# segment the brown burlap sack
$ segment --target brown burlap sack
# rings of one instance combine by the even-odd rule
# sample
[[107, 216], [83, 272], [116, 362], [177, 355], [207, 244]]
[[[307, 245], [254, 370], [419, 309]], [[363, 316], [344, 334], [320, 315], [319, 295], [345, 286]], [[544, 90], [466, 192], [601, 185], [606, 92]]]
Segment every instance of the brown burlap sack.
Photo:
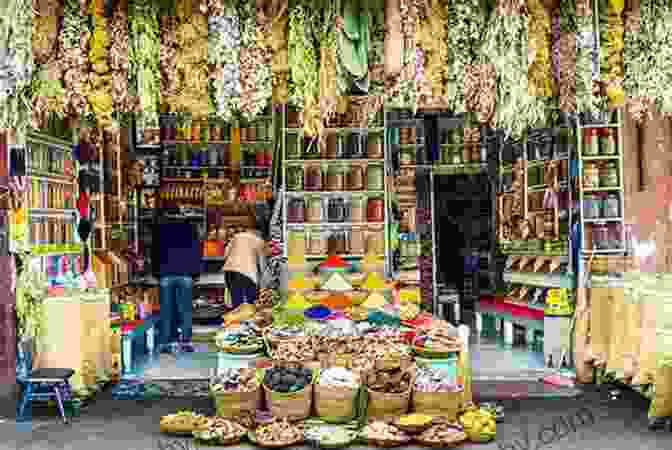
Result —
[[[634, 286], [626, 286], [625, 291], [623, 320], [624, 318], [628, 338], [624, 341], [623, 360], [624, 377], [628, 379], [633, 377], [637, 374], [639, 367], [640, 350], [642, 327], [642, 310], [639, 295]], [[630, 276], [626, 274], [626, 281]]]
[[672, 367], [658, 367], [655, 374], [655, 395], [650, 407], [649, 414], [650, 417], [672, 417]]
[[633, 384], [647, 384], [653, 382], [657, 366], [657, 361], [658, 357], [657, 350], [656, 325], [656, 317], [657, 307], [654, 302], [649, 299], [644, 299], [641, 306], [642, 321], [640, 347], [639, 366], [637, 375], [633, 378]]
[[610, 290], [611, 299], [609, 325], [609, 329], [613, 331], [610, 335], [608, 355], [606, 366], [607, 371], [615, 374], [618, 379], [622, 379], [625, 377], [624, 370], [624, 359], [626, 348], [626, 343], [630, 337], [628, 335], [630, 327], [628, 318], [624, 315], [625, 311], [625, 288], [614, 288]]
[[255, 391], [245, 392], [210, 393], [215, 401], [216, 412], [217, 416], [227, 418], [238, 417], [242, 414], [247, 413], [256, 413], [259, 404], [263, 398], [263, 392], [260, 385]]
[[591, 361], [590, 349], [588, 343], [588, 337], [590, 322], [590, 310], [587, 299], [587, 288], [577, 288], [577, 295], [576, 318], [574, 336], [575, 346], [574, 351], [577, 379], [578, 383], [592, 383], [594, 379], [594, 372]]
[[590, 350], [595, 359], [595, 365], [604, 365], [608, 360], [611, 335], [611, 306], [613, 302], [612, 288], [595, 287], [590, 289]]
[[281, 393], [273, 391], [264, 384], [264, 391], [267, 405], [273, 417], [280, 418], [286, 418], [289, 420], [302, 420], [310, 416], [313, 396], [313, 384], [310, 384], [300, 391], [292, 393]]

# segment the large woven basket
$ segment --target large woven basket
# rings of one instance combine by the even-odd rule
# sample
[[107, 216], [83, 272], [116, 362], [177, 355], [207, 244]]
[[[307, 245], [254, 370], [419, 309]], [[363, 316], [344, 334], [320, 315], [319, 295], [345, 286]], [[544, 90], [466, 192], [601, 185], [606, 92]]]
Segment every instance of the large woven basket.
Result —
[[415, 413], [439, 417], [444, 417], [450, 420], [456, 420], [463, 403], [464, 395], [463, 389], [449, 392], [427, 392], [413, 391], [411, 398], [411, 411]]
[[376, 392], [367, 387], [368, 401], [368, 405], [367, 412], [369, 420], [394, 420], [398, 417], [407, 413], [409, 409], [413, 382], [407, 391], [403, 393], [386, 393]]
[[314, 385], [311, 383], [302, 390], [297, 392], [289, 393], [282, 393], [271, 390], [268, 386], [264, 385], [263, 388], [265, 393], [265, 397], [268, 408], [273, 416], [279, 418], [284, 418], [295, 421], [302, 420], [310, 416], [312, 404]]
[[341, 423], [351, 421], [356, 415], [356, 405], [359, 389], [347, 387], [323, 385], [318, 383], [314, 388], [314, 400], [315, 410], [318, 417], [326, 422]]
[[263, 400], [263, 390], [259, 384], [256, 390], [248, 392], [231, 392], [217, 393], [211, 392], [215, 405], [217, 417], [236, 418], [246, 413], [255, 413], [259, 405]]

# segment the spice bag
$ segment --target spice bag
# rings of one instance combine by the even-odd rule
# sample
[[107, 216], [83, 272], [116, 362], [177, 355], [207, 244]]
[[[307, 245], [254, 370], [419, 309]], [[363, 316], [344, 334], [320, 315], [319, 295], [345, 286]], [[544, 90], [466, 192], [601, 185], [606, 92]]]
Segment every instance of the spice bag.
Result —
[[463, 406], [464, 394], [464, 389], [458, 389], [460, 390], [441, 392], [424, 392], [413, 390], [411, 401], [411, 411], [415, 413], [447, 418], [449, 420], [453, 421], [457, 419], [457, 415]]
[[310, 416], [312, 404], [315, 375], [313, 375], [313, 382], [300, 391], [288, 393], [282, 393], [271, 390], [268, 386], [264, 385], [263, 386], [267, 406], [273, 416], [277, 418], [286, 418], [289, 420], [302, 420]]
[[392, 420], [407, 413], [409, 409], [413, 382], [413, 379], [406, 393], [384, 393], [374, 391], [367, 387], [368, 401], [368, 405], [367, 412], [369, 420]]
[[659, 367], [656, 372], [655, 377], [655, 395], [649, 409], [649, 417], [672, 417], [672, 366], [666, 367]]
[[337, 423], [343, 423], [351, 421], [356, 415], [356, 404], [360, 389], [340, 386], [330, 386], [317, 383], [314, 389], [314, 403], [317, 416], [326, 422]]

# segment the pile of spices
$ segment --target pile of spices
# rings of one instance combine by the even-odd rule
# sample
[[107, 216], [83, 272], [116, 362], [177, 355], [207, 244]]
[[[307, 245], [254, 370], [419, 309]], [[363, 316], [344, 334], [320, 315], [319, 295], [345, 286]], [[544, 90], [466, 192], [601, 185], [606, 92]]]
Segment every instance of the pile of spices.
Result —
[[384, 296], [377, 292], [373, 292], [362, 305], [363, 306], [369, 309], [373, 309], [382, 308], [386, 306], [387, 302]]
[[352, 306], [353, 303], [351, 298], [347, 295], [340, 293], [333, 293], [321, 301], [322, 305], [333, 310], [337, 309], [342, 310]]
[[338, 273], [334, 273], [324, 285], [323, 289], [331, 291], [338, 292], [350, 291], [352, 288], [350, 284]]
[[385, 288], [385, 284], [383, 279], [375, 272], [373, 272], [368, 275], [367, 279], [364, 284], [364, 288], [368, 290], [372, 290], [383, 289]]
[[309, 308], [305, 310], [304, 315], [309, 319], [317, 320], [321, 320], [325, 319], [331, 315], [331, 309], [325, 306], [320, 305], [314, 306]]

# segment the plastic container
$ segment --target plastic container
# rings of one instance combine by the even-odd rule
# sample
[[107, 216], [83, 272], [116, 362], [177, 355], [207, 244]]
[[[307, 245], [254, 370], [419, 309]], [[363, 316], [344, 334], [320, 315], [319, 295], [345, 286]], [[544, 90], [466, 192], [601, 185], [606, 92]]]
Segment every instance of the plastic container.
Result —
[[382, 165], [374, 164], [376, 165], [369, 165], [367, 169], [367, 189], [371, 191], [382, 191], [384, 188], [384, 170]]

